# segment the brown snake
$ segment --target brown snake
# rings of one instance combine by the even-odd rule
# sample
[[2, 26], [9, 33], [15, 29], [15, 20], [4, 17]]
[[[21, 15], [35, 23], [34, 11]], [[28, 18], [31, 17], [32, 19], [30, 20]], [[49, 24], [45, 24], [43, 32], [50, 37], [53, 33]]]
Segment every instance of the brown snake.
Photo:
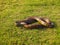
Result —
[[[47, 18], [41, 17], [43, 18], [35, 17], [30, 17], [26, 19], [21, 21], [16, 21], [16, 26], [21, 26], [22, 28], [22, 26], [26, 28], [35, 28], [38, 27], [36, 28], [40, 27], [38, 28], [42, 27], [46, 27], [50, 28], [54, 26], [54, 24]], [[37, 22], [39, 23], [37, 24], [32, 24], [36, 22]]]

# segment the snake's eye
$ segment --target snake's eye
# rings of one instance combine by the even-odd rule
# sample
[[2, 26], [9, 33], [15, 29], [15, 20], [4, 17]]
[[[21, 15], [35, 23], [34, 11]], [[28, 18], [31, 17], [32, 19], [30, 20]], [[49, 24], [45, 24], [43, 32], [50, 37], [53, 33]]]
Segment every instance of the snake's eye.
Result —
[[48, 27], [53, 28], [54, 27], [54, 23], [50, 23], [50, 26]]

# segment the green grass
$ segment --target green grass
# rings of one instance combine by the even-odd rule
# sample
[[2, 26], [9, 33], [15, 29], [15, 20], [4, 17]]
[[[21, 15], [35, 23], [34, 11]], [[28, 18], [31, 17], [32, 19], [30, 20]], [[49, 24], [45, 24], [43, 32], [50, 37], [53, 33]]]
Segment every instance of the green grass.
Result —
[[[60, 0], [0, 0], [0, 45], [60, 45]], [[33, 30], [29, 29], [24, 29], [26, 28], [21, 29], [20, 27], [16, 27], [15, 25], [15, 21], [17, 20], [21, 20], [26, 18], [31, 16], [48, 17], [49, 18], [56, 23], [56, 27], [51, 29], [50, 28], [46, 29], [31, 29]]]

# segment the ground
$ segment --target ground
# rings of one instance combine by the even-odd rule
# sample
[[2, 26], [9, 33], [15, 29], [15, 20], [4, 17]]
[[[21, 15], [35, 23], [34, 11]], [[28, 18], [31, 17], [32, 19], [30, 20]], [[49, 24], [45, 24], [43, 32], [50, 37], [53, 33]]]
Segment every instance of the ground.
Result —
[[[60, 0], [0, 0], [0, 45], [60, 45]], [[15, 21], [18, 20], [22, 20], [28, 17], [30, 17], [31, 16], [36, 16], [43, 17], [47, 17], [53, 21], [54, 22], [55, 22], [56, 27], [54, 28], [40, 29], [28, 29], [17, 27], [16, 28]]]

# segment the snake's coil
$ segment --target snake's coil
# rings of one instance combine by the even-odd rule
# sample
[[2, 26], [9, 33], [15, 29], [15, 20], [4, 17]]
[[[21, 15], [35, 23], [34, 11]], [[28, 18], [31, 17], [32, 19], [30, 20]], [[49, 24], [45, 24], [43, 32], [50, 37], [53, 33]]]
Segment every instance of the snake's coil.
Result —
[[[42, 17], [44, 18], [34, 17], [30, 17], [26, 19], [21, 21], [16, 21], [16, 26], [19, 26], [27, 28], [35, 28], [46, 27], [50, 28], [54, 27], [54, 23], [47, 18]], [[37, 24], [33, 24], [33, 23], [37, 22], [39, 23]]]

